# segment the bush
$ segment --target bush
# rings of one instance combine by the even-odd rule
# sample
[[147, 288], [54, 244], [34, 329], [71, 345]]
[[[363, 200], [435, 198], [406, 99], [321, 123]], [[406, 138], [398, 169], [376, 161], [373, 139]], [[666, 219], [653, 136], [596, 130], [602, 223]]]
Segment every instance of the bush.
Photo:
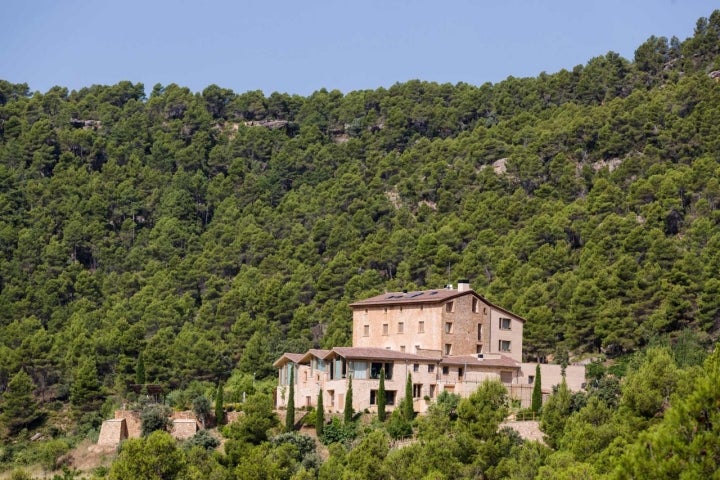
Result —
[[10, 480], [33, 480], [33, 477], [23, 470], [19, 469], [18, 470], [14, 470], [10, 475]]
[[287, 432], [275, 436], [270, 439], [270, 441], [273, 446], [278, 446], [284, 444], [289, 444], [293, 445], [297, 448], [299, 456], [298, 460], [300, 460], [307, 455], [315, 453], [316, 449], [316, 445], [314, 439], [307, 435], [300, 434], [296, 432]]
[[334, 443], [341, 443], [346, 444], [356, 437], [356, 431], [354, 423], [350, 423], [346, 424], [337, 417], [334, 417], [331, 422], [324, 427], [323, 434], [321, 440], [323, 444], [328, 445]]
[[147, 406], [141, 411], [140, 417], [142, 425], [141, 430], [143, 438], [151, 433], [158, 430], [166, 431], [170, 429], [171, 425], [169, 417], [170, 413], [170, 409], [163, 405], [156, 404]]
[[70, 446], [67, 441], [60, 439], [56, 439], [45, 442], [38, 446], [38, 457], [43, 468], [48, 471], [56, 470], [57, 465], [57, 460], [64, 455], [70, 450]]
[[220, 445], [220, 441], [209, 433], [207, 430], [199, 430], [194, 436], [190, 438], [185, 441], [184, 446], [188, 449], [196, 446], [202, 448], [206, 450], [212, 450], [216, 448]]
[[392, 414], [386, 428], [389, 435], [394, 439], [398, 439], [412, 435], [413, 431], [411, 422], [404, 418], [399, 409], [395, 409]]
[[315, 426], [317, 417], [317, 411], [313, 408], [311, 406], [311, 408], [307, 414], [303, 417], [303, 425], [313, 427]]

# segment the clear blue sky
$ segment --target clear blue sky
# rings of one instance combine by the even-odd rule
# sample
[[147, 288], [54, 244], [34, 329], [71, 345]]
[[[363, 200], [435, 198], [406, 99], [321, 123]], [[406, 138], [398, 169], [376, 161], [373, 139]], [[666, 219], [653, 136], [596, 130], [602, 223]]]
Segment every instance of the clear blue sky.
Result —
[[0, 10], [3, 18], [0, 33], [0, 78], [15, 83], [27, 82], [32, 90], [44, 92], [54, 85], [77, 89], [94, 84], [114, 84], [122, 80], [144, 83], [147, 93], [153, 85], [175, 83], [197, 92], [214, 83], [239, 93], [251, 90], [275, 91], [308, 95], [321, 88], [347, 91], [384, 87], [412, 79], [442, 82], [495, 83], [509, 76], [524, 77], [571, 68], [612, 50], [631, 60], [636, 48], [651, 35], [684, 38], [692, 35], [697, 18], [709, 16], [719, 6], [715, 0], [367, 0], [348, 2], [324, 0], [210, 0], [193, 2], [184, 0], [5, 0]]

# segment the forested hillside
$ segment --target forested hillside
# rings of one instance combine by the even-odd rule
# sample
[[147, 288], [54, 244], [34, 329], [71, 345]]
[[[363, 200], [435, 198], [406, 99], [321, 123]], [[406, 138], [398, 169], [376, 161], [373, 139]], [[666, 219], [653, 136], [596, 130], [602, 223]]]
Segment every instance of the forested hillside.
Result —
[[[147, 95], [143, 84], [94, 85], [74, 92], [58, 86], [46, 92], [32, 92], [31, 86], [0, 81], [0, 393], [20, 369], [29, 373], [39, 399], [69, 398], [82, 407], [135, 382], [137, 359], [142, 353], [147, 379], [169, 389], [186, 387], [191, 380], [225, 381], [235, 370], [262, 378], [272, 374], [271, 362], [282, 352], [349, 343], [351, 301], [387, 290], [434, 288], [466, 277], [479, 293], [527, 318], [524, 352], [529, 359], [544, 357], [561, 348], [574, 355], [602, 352], [611, 356], [634, 351], [657, 338], [691, 329], [702, 339], [716, 339], [720, 322], [720, 84], [712, 73], [720, 68], [720, 10], [699, 21], [692, 39], [649, 38], [629, 61], [612, 52], [565, 71], [480, 86], [412, 81], [383, 89], [349, 92], [320, 90], [308, 97], [255, 91], [240, 94], [212, 84], [199, 94], [177, 85], [154, 85]], [[87, 376], [97, 395], [72, 397]]]

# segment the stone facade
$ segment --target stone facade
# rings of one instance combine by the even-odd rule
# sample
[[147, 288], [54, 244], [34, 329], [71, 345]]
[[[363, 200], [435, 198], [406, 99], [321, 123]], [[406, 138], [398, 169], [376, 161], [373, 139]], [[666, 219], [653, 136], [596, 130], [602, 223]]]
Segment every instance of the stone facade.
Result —
[[172, 424], [171, 435], [178, 440], [184, 440], [193, 437], [197, 433], [198, 429], [198, 425], [196, 420], [192, 419], [173, 419]]
[[[353, 379], [353, 410], [375, 411], [380, 367], [389, 372], [384, 386], [388, 394], [388, 410], [392, 410], [404, 397], [407, 376], [412, 376], [414, 406], [416, 411], [423, 413], [440, 392], [447, 391], [466, 396], [476, 390], [479, 384], [488, 379], [496, 379], [506, 385], [510, 395], [526, 407], [530, 404], [536, 364], [521, 364], [522, 359], [524, 319], [490, 302], [472, 290], [466, 281], [460, 281], [456, 290], [450, 286], [435, 290], [388, 293], [350, 304], [353, 311], [352, 347], [337, 347], [330, 350], [310, 350], [305, 353], [286, 353], [273, 364], [278, 368], [279, 385], [275, 396], [277, 408], [286, 408], [289, 391], [290, 370], [293, 370], [295, 408], [316, 407], [318, 394], [322, 389], [324, 409], [329, 412], [338, 413], [343, 412], [349, 377]], [[541, 365], [543, 390], [546, 395], [561, 379], [559, 365]], [[579, 390], [584, 384], [584, 367], [567, 366], [567, 382], [571, 390]]]
[[457, 289], [448, 288], [435, 290], [384, 294], [351, 304], [353, 311], [353, 347], [379, 347], [399, 351], [418, 353], [436, 352], [439, 356], [465, 355], [482, 353], [494, 354], [498, 353], [511, 358], [518, 362], [522, 361], [522, 344], [524, 319], [498, 306], [494, 305], [469, 288], [469, 283], [460, 283]]
[[[98, 445], [105, 446], [116, 446], [123, 440], [130, 438], [140, 438], [142, 431], [142, 425], [139, 412], [132, 410], [121, 409], [114, 412], [114, 419], [104, 421], [102, 425]], [[197, 419], [196, 415], [191, 411], [175, 411], [170, 416], [172, 427], [170, 432], [173, 437], [177, 439], [182, 440], [192, 437], [198, 430], [201, 426]]]
[[126, 438], [140, 438], [141, 436], [142, 428], [139, 412], [128, 410], [116, 410], [114, 414], [114, 419], [124, 419], [127, 425], [128, 437]]
[[128, 438], [128, 433], [127, 424], [125, 419], [111, 419], [103, 421], [97, 444], [101, 446], [117, 446], [122, 441]]

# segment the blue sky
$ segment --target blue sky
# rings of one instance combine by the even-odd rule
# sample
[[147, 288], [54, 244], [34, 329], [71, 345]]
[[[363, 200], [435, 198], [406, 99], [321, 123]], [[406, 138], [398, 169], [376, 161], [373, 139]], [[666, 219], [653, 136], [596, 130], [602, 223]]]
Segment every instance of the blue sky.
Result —
[[636, 48], [651, 35], [684, 38], [691, 37], [697, 18], [710, 16], [718, 2], [703, 0], [435, 0], [366, 0], [353, 2], [300, 0], [248, 1], [124, 0], [18, 0], [3, 2], [0, 35], [0, 78], [15, 83], [27, 82], [32, 90], [44, 92], [54, 85], [77, 89], [94, 84], [114, 84], [122, 80], [144, 83], [147, 93], [153, 85], [175, 83], [197, 92], [214, 83], [241, 93], [249, 90], [278, 91], [306, 96], [321, 88], [345, 92], [382, 87], [413, 79], [441, 82], [496, 83], [509, 76], [524, 77], [571, 68], [612, 50], [631, 60]]

